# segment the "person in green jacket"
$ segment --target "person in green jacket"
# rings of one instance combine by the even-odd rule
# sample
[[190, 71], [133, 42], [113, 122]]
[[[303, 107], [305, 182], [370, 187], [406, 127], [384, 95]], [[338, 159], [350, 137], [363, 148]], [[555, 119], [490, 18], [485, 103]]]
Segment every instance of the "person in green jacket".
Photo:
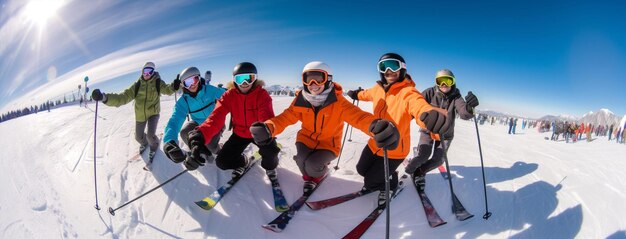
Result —
[[[97, 89], [92, 92], [92, 98], [97, 101], [102, 101], [105, 105], [118, 107], [126, 104], [134, 100], [135, 102], [135, 114], [136, 122], [135, 139], [140, 143], [139, 154], [143, 153], [148, 145], [150, 148], [149, 158], [153, 159], [159, 144], [159, 140], [155, 133], [160, 114], [160, 94], [171, 95], [180, 88], [180, 80], [176, 79], [169, 85], [166, 84], [155, 70], [155, 64], [152, 62], [146, 62], [143, 67], [141, 76], [135, 83], [121, 93], [117, 94], [110, 93], [106, 94]], [[148, 125], [147, 134], [144, 131]]]

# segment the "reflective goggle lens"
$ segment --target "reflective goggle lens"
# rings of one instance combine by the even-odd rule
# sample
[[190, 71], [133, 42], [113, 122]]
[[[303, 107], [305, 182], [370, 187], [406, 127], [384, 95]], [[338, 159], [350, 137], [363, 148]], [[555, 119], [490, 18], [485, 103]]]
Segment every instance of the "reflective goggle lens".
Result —
[[143, 74], [147, 76], [151, 75], [154, 71], [154, 68], [148, 67], [147, 67], [143, 69]]
[[403, 64], [401, 61], [394, 59], [383, 59], [385, 60], [381, 60], [378, 64], [378, 71], [382, 73], [383, 73], [388, 69], [389, 69], [394, 72], [396, 72], [403, 68]]
[[183, 80], [184, 87], [187, 88], [191, 87], [193, 85], [198, 83], [200, 79], [198, 78], [201, 78], [197, 75], [186, 78], [186, 79]]
[[303, 73], [303, 84], [307, 86], [309, 86], [314, 83], [317, 85], [321, 85], [325, 84], [328, 80], [328, 76], [326, 72], [322, 71], [308, 71]]
[[455, 82], [454, 78], [446, 77], [438, 77], [440, 78], [436, 78], [436, 84], [439, 86], [451, 86], [455, 84]]
[[254, 74], [240, 74], [234, 76], [234, 80], [236, 84], [241, 85], [246, 82], [249, 84], [252, 84], [256, 79], [256, 75]]

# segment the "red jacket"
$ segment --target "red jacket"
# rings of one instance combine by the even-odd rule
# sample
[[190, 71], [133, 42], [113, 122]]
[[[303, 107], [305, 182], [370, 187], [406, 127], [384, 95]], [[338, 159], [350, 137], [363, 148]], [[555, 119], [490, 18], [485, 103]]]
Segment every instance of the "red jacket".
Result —
[[233, 133], [243, 138], [252, 138], [249, 128], [255, 122], [260, 121], [262, 122], [275, 116], [273, 109], [271, 97], [266, 90], [262, 88], [263, 82], [258, 79], [253, 87], [247, 94], [243, 94], [234, 86], [225, 92], [217, 102], [214, 110], [211, 114], [201, 125], [197, 127], [202, 133], [207, 143], [221, 130], [225, 123], [226, 114], [230, 113], [233, 127]]

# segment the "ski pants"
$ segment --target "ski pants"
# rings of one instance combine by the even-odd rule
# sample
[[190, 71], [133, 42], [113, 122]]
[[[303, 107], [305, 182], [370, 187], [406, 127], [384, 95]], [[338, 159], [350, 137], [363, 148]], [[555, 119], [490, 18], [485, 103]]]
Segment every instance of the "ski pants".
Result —
[[329, 150], [319, 149], [311, 149], [307, 147], [307, 146], [300, 142], [296, 142], [297, 154], [293, 156], [303, 176], [307, 175], [314, 178], [319, 178], [323, 176], [327, 173], [328, 169], [328, 164], [337, 157], [333, 152]]
[[[149, 117], [146, 122], [136, 122], [136, 126], [135, 137], [136, 141], [145, 146], [149, 144], [150, 151], [154, 153], [157, 149], [160, 141], [156, 135], [156, 130], [158, 122], [160, 115], [158, 114]], [[144, 132], [146, 127], [147, 124], [147, 133]]]
[[[453, 140], [444, 139], [446, 143], [447, 148], [444, 150], [443, 146], [440, 141], [434, 141], [428, 133], [422, 132], [420, 134], [420, 139], [418, 145], [418, 150], [417, 154], [409, 163], [405, 169], [406, 173], [416, 176], [418, 175], [423, 176], [428, 172], [438, 167], [444, 163], [444, 153], [447, 153], [448, 150], [452, 141]], [[433, 144], [434, 146], [434, 153], [433, 150]]]
[[[189, 145], [188, 134], [189, 132], [193, 130], [198, 126], [200, 126], [196, 123], [197, 122], [192, 121], [188, 122], [181, 128], [180, 133], [180, 138], [181, 136], [183, 142], [187, 145]], [[219, 145], [219, 141], [224, 131], [225, 127], [223, 127], [220, 132], [213, 137], [210, 142], [207, 142], [206, 146], [213, 154], [217, 154], [220, 150]]]
[[[216, 166], [222, 170], [233, 169], [246, 166], [242, 153], [250, 143], [254, 143], [253, 138], [244, 138], [233, 133], [230, 137], [224, 144], [222, 148], [217, 155], [216, 160]], [[262, 146], [257, 145], [259, 148], [259, 152], [262, 157], [261, 166], [267, 170], [272, 170], [276, 168], [278, 164], [278, 154], [280, 150], [277, 145], [275, 139], [270, 144]]]
[[[364, 187], [374, 191], [379, 190], [385, 190], [385, 184], [384, 157], [379, 156], [373, 153], [370, 148], [366, 145], [356, 166], [357, 171], [360, 175], [364, 177]], [[398, 175], [395, 171], [404, 159], [393, 159], [389, 158], [389, 175], [391, 176], [390, 181], [390, 190], [395, 190], [398, 184]]]

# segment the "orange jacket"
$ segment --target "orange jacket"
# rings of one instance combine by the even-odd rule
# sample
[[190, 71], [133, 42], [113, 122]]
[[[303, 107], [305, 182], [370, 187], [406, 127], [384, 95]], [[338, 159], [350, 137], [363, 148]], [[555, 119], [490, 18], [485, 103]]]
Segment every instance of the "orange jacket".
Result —
[[325, 103], [316, 111], [309, 102], [305, 100], [300, 91], [297, 94], [291, 105], [280, 114], [265, 121], [273, 136], [278, 135], [287, 127], [301, 121], [301, 128], [298, 132], [296, 141], [304, 144], [311, 149], [324, 149], [332, 151], [337, 157], [341, 147], [344, 122], [346, 122], [369, 135], [369, 124], [375, 119], [373, 115], [362, 110], [348, 101], [342, 94], [342, 88], [338, 83], [334, 83], [334, 88], [329, 94]]
[[[359, 92], [358, 96], [359, 100], [366, 101], [372, 101], [374, 109], [373, 111], [375, 118], [381, 118], [392, 121], [398, 128], [400, 135], [400, 141], [397, 148], [393, 150], [388, 150], [388, 157], [391, 159], [402, 160], [408, 155], [410, 148], [410, 122], [414, 117], [417, 123], [420, 127], [425, 128], [424, 123], [419, 120], [420, 114], [434, 109], [424, 98], [416, 88], [414, 83], [409, 75], [403, 81], [395, 83], [385, 89], [380, 81], [372, 88]], [[377, 147], [374, 139], [369, 139], [368, 144], [369, 148], [378, 156], [383, 156], [383, 150]]]

